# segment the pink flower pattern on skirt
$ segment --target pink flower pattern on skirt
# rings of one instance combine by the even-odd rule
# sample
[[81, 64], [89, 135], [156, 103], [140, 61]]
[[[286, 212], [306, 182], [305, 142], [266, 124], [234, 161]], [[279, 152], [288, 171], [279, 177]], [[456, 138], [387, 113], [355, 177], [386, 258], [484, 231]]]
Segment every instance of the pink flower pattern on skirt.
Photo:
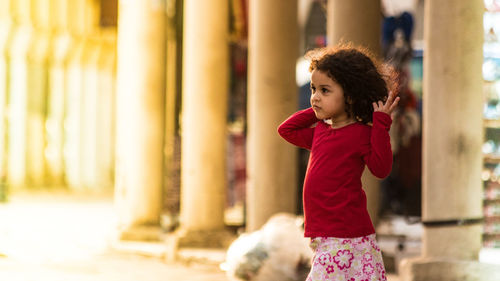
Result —
[[374, 270], [374, 266], [371, 264], [364, 264], [363, 269], [363, 273], [370, 276], [373, 274]]
[[363, 262], [368, 263], [370, 263], [373, 259], [372, 255], [369, 253], [365, 253], [363, 256]]
[[310, 245], [314, 252], [314, 257], [312, 263], [312, 267], [306, 281], [331, 281], [335, 280], [358, 281], [387, 281], [381, 253], [375, 238], [375, 234], [367, 236], [347, 239], [330, 237], [320, 237], [312, 238]]
[[332, 259], [331, 255], [328, 253], [324, 253], [319, 256], [318, 261], [320, 264], [324, 266], [330, 263], [331, 263]]
[[349, 250], [340, 250], [334, 258], [334, 260], [337, 265], [341, 270], [346, 268], [350, 268], [352, 260], [355, 258]]

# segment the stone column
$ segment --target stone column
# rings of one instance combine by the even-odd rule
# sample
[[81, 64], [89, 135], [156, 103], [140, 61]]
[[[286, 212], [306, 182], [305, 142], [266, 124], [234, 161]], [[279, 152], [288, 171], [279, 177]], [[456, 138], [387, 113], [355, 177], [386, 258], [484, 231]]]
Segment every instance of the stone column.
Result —
[[368, 48], [376, 54], [381, 54], [381, 23], [382, 17], [380, 0], [351, 0], [347, 1], [341, 0], [329, 0], [327, 5], [327, 40], [329, 45], [335, 44], [342, 40], [350, 41], [358, 45], [362, 45]]
[[[482, 188], [481, 183], [482, 155], [481, 150], [483, 130], [482, 125], [482, 45], [483, 41], [482, 26], [483, 6], [481, 2], [462, 1], [430, 1], [426, 3], [424, 75], [423, 155], [423, 222], [478, 218], [482, 217]], [[467, 259], [476, 259], [481, 245], [480, 231], [481, 224], [471, 226], [425, 227], [423, 255], [428, 257], [443, 256]]]
[[[64, 72], [64, 104], [65, 108], [64, 117], [63, 137], [64, 139], [63, 158], [65, 178], [65, 182], [70, 189], [81, 189], [83, 186], [82, 182], [81, 169], [82, 134], [81, 129], [82, 125], [82, 114], [81, 103], [83, 92], [82, 70], [81, 63], [84, 48], [83, 34], [77, 33], [75, 29], [71, 29], [72, 36], [68, 43], [67, 55], [62, 58], [65, 67]], [[76, 21], [79, 17], [73, 17], [70, 22]], [[75, 1], [68, 5], [74, 5], [79, 2]]]
[[27, 181], [27, 185], [31, 187], [41, 187], [47, 184], [47, 159], [46, 149], [47, 137], [46, 132], [48, 89], [48, 62], [51, 49], [50, 11], [50, 4], [49, 0], [31, 0], [31, 17], [33, 26], [35, 31], [31, 40], [27, 56], [28, 70], [27, 75], [28, 79], [27, 90], [27, 144], [26, 148], [27, 158], [26, 165]]
[[107, 191], [112, 190], [114, 182], [112, 174], [115, 166], [116, 120], [116, 113], [115, 109], [116, 99], [116, 64], [117, 56], [116, 51], [117, 47], [116, 42], [116, 27], [101, 30], [100, 43], [101, 46], [98, 59], [97, 70], [99, 94], [97, 104], [97, 135], [100, 136], [97, 141], [96, 153], [98, 156], [97, 162], [96, 181], [98, 189]]
[[297, 150], [291, 145], [282, 140], [277, 133], [277, 128], [281, 122], [297, 110], [297, 88], [295, 80], [295, 68], [298, 55], [298, 32], [297, 1], [283, 0], [270, 1], [266, 0], [249, 1], [249, 49], [248, 106], [247, 167], [248, 173], [247, 190], [247, 231], [253, 231], [259, 228], [274, 214], [280, 212], [296, 213], [297, 179]]
[[[87, 124], [84, 107], [85, 92], [84, 69], [83, 62], [87, 61], [87, 56], [90, 36], [96, 27], [96, 18], [98, 13], [95, 9], [95, 1], [89, 0], [73, 0], [65, 3], [67, 15], [67, 27], [71, 34], [71, 39], [68, 47], [67, 54], [64, 59], [65, 70], [64, 74], [65, 81], [64, 85], [65, 89], [64, 152], [64, 159], [65, 179], [68, 186], [72, 189], [84, 189], [84, 172], [86, 160], [90, 155], [85, 154], [85, 147], [89, 145], [85, 143], [85, 135], [84, 126], [86, 122]], [[63, 49], [62, 45], [57, 46]]]
[[[7, 167], [6, 158], [7, 153], [6, 146], [6, 141], [7, 131], [6, 120], [7, 90], [7, 79], [8, 67], [5, 55], [0, 56], [0, 170], [5, 171]], [[12, 25], [12, 20], [9, 12], [10, 10], [11, 0], [6, 1], [0, 1], [0, 53], [5, 54], [7, 47], [8, 40]], [[1, 181], [0, 188], [0, 202], [6, 198], [5, 179], [5, 173], [0, 176]]]
[[179, 173], [180, 169], [180, 143], [179, 130], [180, 108], [182, 89], [182, 38], [183, 4], [181, 0], [171, 0], [167, 2], [167, 37], [166, 58], [167, 62], [166, 67], [165, 131], [165, 176], [164, 216], [167, 221], [165, 228], [173, 228], [178, 221], [180, 209], [180, 189], [179, 185], [180, 181]]
[[165, 35], [166, 15], [163, 1], [128, 0], [119, 2], [119, 11], [117, 43], [117, 141], [115, 189], [115, 201], [118, 213], [118, 225], [121, 239], [159, 239], [159, 224], [162, 205], [164, 117], [165, 75]]
[[47, 158], [47, 175], [49, 183], [56, 186], [62, 186], [64, 183], [64, 127], [65, 101], [64, 97], [65, 91], [65, 83], [66, 77], [64, 61], [68, 53], [72, 38], [69, 33], [68, 27], [67, 0], [51, 0], [50, 4], [51, 14], [50, 20], [53, 33], [53, 38], [51, 52], [49, 56], [48, 83], [47, 112], [46, 134], [47, 138], [46, 156]]
[[[343, 40], [352, 42], [356, 45], [360, 45], [368, 48], [376, 55], [381, 55], [381, 50], [380, 40], [381, 36], [380, 30], [381, 28], [381, 8], [379, 0], [351, 0], [347, 1], [341, 0], [329, 0], [327, 10], [327, 40], [329, 45], [335, 45]], [[380, 202], [380, 181], [370, 173], [366, 168], [362, 177], [362, 182], [367, 198], [367, 209], [375, 226], [378, 221], [378, 213]]]
[[425, 2], [425, 15], [424, 32], [425, 46], [424, 50], [423, 161], [423, 215], [424, 227], [422, 258], [402, 262], [401, 271], [402, 280], [497, 280], [493, 275], [493, 268], [476, 263], [481, 245], [481, 235], [482, 225], [476, 220], [482, 218], [482, 185], [481, 181], [482, 159], [481, 149], [483, 136], [482, 119], [482, 58], [483, 29], [482, 25], [484, 8], [482, 1], [429, 0]]
[[80, 106], [81, 110], [81, 170], [80, 168], [82, 186], [86, 189], [93, 190], [103, 190], [106, 188], [99, 178], [103, 167], [102, 163], [109, 156], [101, 147], [102, 143], [110, 140], [109, 134], [111, 131], [109, 127], [105, 132], [101, 130], [101, 126], [110, 122], [110, 116], [112, 107], [106, 102], [108, 96], [112, 95], [113, 91], [101, 91], [100, 84], [101, 78], [104, 78], [99, 70], [99, 62], [103, 52], [104, 38], [110, 33], [117, 32], [109, 28], [104, 28], [99, 26], [99, 15], [103, 13], [100, 9], [98, 2], [86, 0], [86, 28], [88, 28], [88, 33], [85, 37], [81, 65], [80, 64], [83, 86]]
[[182, 140], [181, 173], [180, 238], [180, 246], [186, 245], [213, 246], [222, 242], [220, 234], [224, 226], [224, 212], [226, 188], [226, 154], [227, 114], [228, 70], [229, 57], [228, 46], [228, 1], [224, 0], [201, 1], [197, 0], [185, 0], [184, 5], [183, 82], [183, 97], [181, 133]]
[[102, 104], [99, 99], [105, 95], [99, 92], [99, 82], [98, 61], [102, 47], [100, 43], [101, 39], [97, 36], [93, 34], [87, 37], [84, 45], [81, 64], [80, 65], [82, 73], [82, 94], [80, 102], [81, 114], [81, 171], [80, 169], [82, 186], [86, 189], [95, 190], [99, 188], [97, 179], [97, 175], [100, 167], [100, 157], [105, 155], [98, 155], [98, 147], [99, 141], [107, 137], [98, 133], [98, 129], [99, 123], [104, 124], [107, 120], [101, 117], [100, 107]]
[[33, 38], [34, 32], [32, 26], [30, 15], [31, 4], [29, 0], [21, 0], [19, 1], [11, 1], [11, 11], [14, 22], [14, 26], [9, 36], [6, 53], [7, 63], [7, 72], [8, 86], [7, 90], [8, 100], [7, 108], [8, 112], [7, 117], [8, 121], [7, 152], [7, 179], [10, 186], [15, 189], [24, 187], [26, 183], [27, 155], [26, 151], [28, 143], [27, 135], [28, 131], [28, 55], [30, 44]]

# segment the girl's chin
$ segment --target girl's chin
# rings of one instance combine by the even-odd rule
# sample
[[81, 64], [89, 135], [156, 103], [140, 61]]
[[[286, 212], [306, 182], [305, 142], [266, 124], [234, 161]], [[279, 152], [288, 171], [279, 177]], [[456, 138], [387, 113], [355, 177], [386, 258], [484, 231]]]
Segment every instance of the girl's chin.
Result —
[[320, 120], [326, 119], [329, 118], [324, 115], [315, 111], [315, 114], [316, 118]]

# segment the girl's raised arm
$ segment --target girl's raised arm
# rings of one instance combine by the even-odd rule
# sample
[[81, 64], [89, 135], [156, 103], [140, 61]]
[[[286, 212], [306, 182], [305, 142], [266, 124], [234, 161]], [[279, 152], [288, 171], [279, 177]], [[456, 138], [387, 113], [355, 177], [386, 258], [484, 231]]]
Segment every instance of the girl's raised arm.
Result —
[[365, 162], [374, 176], [381, 178], [388, 176], [392, 168], [392, 153], [390, 141], [389, 131], [392, 121], [391, 115], [398, 103], [400, 99], [394, 92], [389, 92], [388, 98], [385, 103], [381, 101], [377, 103], [373, 102], [373, 107], [374, 111], [373, 116], [373, 126], [371, 131], [370, 150], [364, 157]]
[[391, 118], [387, 113], [379, 112], [374, 112], [373, 117], [373, 124], [370, 139], [370, 144], [363, 156], [364, 161], [373, 175], [379, 178], [384, 178], [388, 176], [392, 168], [392, 162], [393, 158], [390, 141], [389, 130], [392, 122]]
[[278, 128], [278, 132], [284, 139], [293, 144], [302, 148], [311, 149], [314, 132], [314, 128], [311, 128], [312, 125], [319, 121], [316, 117], [314, 112], [312, 108], [308, 108], [297, 112], [291, 116], [281, 124]]

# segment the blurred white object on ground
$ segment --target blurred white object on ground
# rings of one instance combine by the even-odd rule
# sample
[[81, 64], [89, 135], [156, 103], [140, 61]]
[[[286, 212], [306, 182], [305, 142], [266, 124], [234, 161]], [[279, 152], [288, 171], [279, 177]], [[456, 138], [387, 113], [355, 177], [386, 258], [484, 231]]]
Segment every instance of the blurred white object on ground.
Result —
[[236, 240], [232, 243], [227, 252], [226, 261], [222, 267], [225, 269], [230, 280], [261, 281], [277, 280], [284, 281], [304, 281], [310, 269], [310, 263], [313, 254], [309, 246], [309, 238], [304, 238], [302, 224], [304, 219], [291, 214], [281, 213], [273, 216], [269, 220], [260, 230], [250, 233], [243, 234]]

